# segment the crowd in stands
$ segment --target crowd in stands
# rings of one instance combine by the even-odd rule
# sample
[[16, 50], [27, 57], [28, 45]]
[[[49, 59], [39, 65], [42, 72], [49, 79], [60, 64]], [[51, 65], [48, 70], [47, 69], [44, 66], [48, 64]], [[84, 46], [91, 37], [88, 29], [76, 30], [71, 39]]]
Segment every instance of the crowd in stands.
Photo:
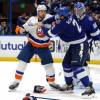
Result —
[[0, 35], [6, 35], [10, 34], [9, 31], [9, 27], [7, 23], [7, 18], [3, 17], [0, 16]]
[[[33, 5], [35, 6], [33, 6], [35, 9], [34, 13], [32, 14], [35, 15], [36, 15], [36, 9], [38, 5], [41, 4], [45, 4], [47, 6], [48, 10], [48, 12], [52, 14], [53, 16], [55, 13], [56, 9], [57, 9], [62, 6], [69, 6], [73, 11], [73, 4], [78, 1], [84, 2], [86, 6], [87, 10], [87, 14], [88, 13], [93, 16], [93, 17], [96, 21], [100, 29], [100, 0], [33, 0]], [[6, 36], [9, 32], [9, 28], [7, 24], [6, 19], [4, 20], [5, 19], [1, 20], [0, 18], [0, 35], [2, 35], [6, 34]], [[26, 22], [29, 17], [25, 11], [21, 16], [20, 14], [16, 22], [21, 25]]]

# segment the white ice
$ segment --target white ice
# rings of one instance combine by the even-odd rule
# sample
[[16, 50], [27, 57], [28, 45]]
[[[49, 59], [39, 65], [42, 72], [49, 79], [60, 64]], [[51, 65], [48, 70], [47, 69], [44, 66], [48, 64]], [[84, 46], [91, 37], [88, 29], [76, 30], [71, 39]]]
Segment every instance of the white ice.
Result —
[[[84, 90], [75, 88], [75, 90], [73, 94], [68, 94], [63, 92], [57, 91], [52, 91], [49, 86], [45, 80], [45, 72], [43, 67], [40, 63], [36, 63], [32, 62], [29, 64], [28, 65], [26, 70], [22, 81], [19, 87], [16, 92], [9, 92], [8, 86], [9, 88], [10, 83], [14, 81], [14, 76], [17, 65], [18, 62], [0, 62], [0, 100], [22, 100], [22, 99], [25, 95], [28, 92], [32, 92], [33, 90], [34, 85], [42, 85], [47, 86], [45, 87], [49, 89], [47, 93], [43, 94], [34, 94], [32, 95], [39, 96], [54, 98], [59, 98], [61, 100], [73, 100], [75, 99], [80, 100], [85, 100], [83, 99], [82, 99], [81, 94]], [[93, 100], [100, 100], [100, 65], [90, 65], [90, 67], [91, 77], [94, 83], [94, 87], [96, 92], [95, 98], [90, 99]], [[62, 72], [62, 68], [60, 63], [55, 63], [54, 65], [56, 73], [56, 82], [62, 84], [64, 84], [63, 74]], [[37, 99], [40, 100], [44, 100], [42, 99]]]

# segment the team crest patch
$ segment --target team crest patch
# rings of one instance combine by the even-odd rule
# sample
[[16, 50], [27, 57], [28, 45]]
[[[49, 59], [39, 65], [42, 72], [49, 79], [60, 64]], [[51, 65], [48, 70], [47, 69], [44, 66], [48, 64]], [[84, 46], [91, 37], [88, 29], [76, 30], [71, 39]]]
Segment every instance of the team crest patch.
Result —
[[36, 32], [38, 37], [42, 38], [46, 36], [45, 35], [43, 32], [42, 28], [40, 27], [38, 28], [37, 28]]

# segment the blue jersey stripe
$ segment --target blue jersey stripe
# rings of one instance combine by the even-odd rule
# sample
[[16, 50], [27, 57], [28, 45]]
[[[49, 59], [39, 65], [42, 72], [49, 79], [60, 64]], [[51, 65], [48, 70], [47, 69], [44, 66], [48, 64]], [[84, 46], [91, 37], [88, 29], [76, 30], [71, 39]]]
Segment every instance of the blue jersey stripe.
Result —
[[16, 73], [19, 74], [23, 75], [25, 73], [17, 70]]

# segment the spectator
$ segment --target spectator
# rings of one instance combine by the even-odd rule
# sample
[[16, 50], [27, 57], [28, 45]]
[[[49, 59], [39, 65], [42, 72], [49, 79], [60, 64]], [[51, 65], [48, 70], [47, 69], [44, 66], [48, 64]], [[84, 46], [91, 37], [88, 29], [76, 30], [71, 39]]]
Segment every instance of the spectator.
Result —
[[0, 23], [0, 35], [8, 35], [9, 33], [9, 27], [7, 26], [7, 22], [4, 20], [3, 19]]
[[22, 25], [28, 20], [29, 16], [28, 17], [26, 13], [23, 13], [22, 15], [18, 17], [17, 24], [17, 25], [21, 26], [19, 25]]
[[98, 14], [97, 20], [97, 24], [100, 30], [100, 14]]
[[98, 13], [99, 15], [100, 11], [100, 1], [96, 0], [94, 0], [91, 6], [92, 13], [93, 12]]
[[46, 3], [46, 0], [35, 0], [34, 5], [35, 3], [35, 7], [37, 7], [37, 5], [41, 4]]
[[43, 4], [46, 5], [47, 9], [47, 11], [49, 11], [52, 1], [53, 0], [36, 0], [32, 3], [34, 3], [34, 6], [35, 10], [34, 15], [37, 15], [37, 13], [36, 9], [39, 4]]
[[57, 9], [63, 6], [66, 6], [67, 4], [66, 0], [53, 0], [52, 4], [51, 5], [50, 13], [53, 15], [54, 15]]
[[26, 13], [23, 13], [22, 15], [18, 17], [17, 24], [17, 25], [15, 29], [16, 34], [18, 35], [19, 31], [18, 33], [18, 30], [20, 27], [21, 26], [25, 23], [27, 23], [25, 22], [29, 19], [29, 15], [28, 17]]

